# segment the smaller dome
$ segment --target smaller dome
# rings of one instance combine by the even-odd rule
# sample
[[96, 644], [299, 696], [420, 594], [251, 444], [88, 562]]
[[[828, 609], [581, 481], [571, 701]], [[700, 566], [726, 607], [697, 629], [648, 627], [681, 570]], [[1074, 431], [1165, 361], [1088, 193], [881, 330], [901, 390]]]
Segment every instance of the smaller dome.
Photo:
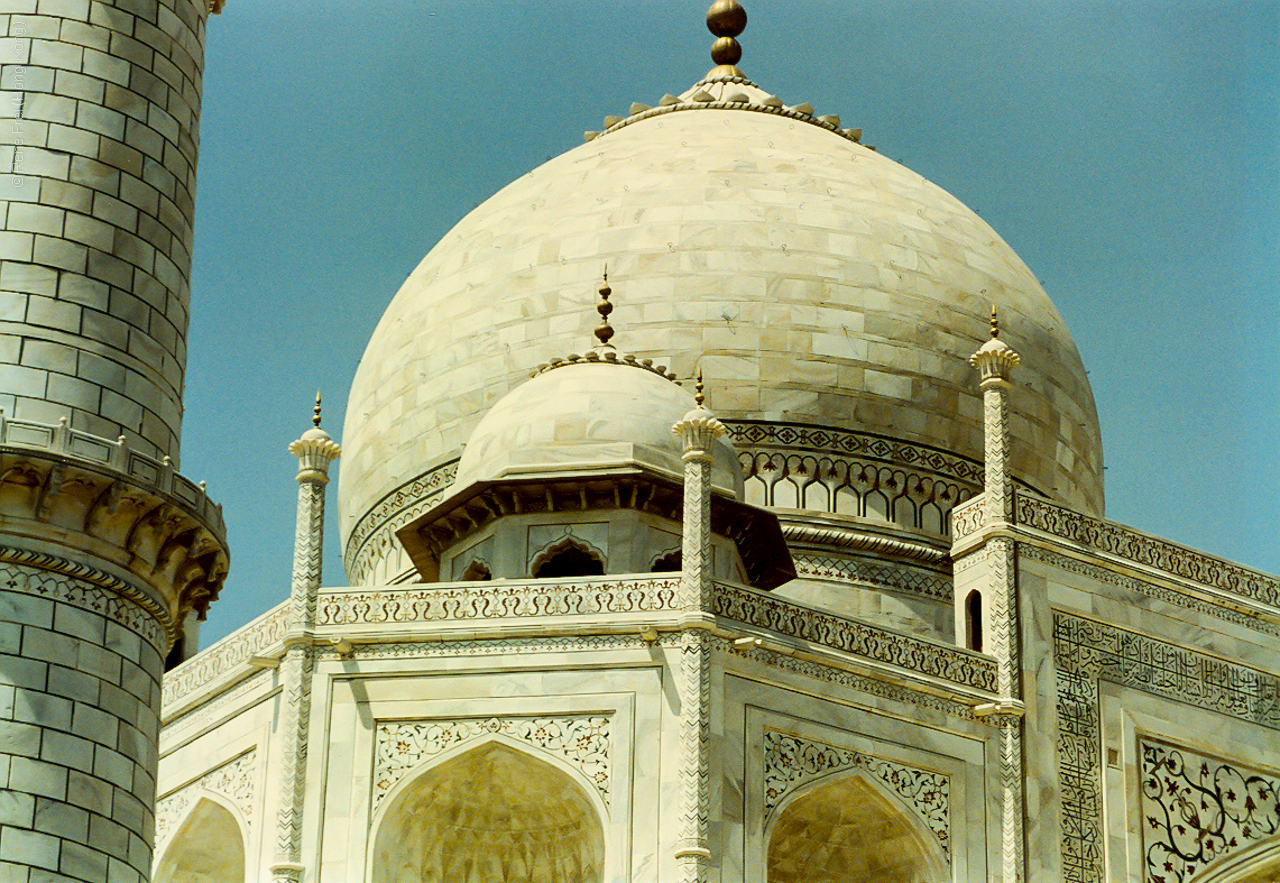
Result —
[[[488, 482], [520, 476], [589, 475], [639, 468], [683, 483], [682, 444], [671, 429], [694, 405], [693, 396], [669, 379], [638, 364], [608, 360], [583, 360], [561, 365], [542, 372], [505, 395], [483, 416], [464, 448], [453, 487], [459, 491], [481, 481]], [[736, 452], [727, 440], [717, 439], [711, 481], [715, 490], [738, 500], [743, 498], [743, 480]]]

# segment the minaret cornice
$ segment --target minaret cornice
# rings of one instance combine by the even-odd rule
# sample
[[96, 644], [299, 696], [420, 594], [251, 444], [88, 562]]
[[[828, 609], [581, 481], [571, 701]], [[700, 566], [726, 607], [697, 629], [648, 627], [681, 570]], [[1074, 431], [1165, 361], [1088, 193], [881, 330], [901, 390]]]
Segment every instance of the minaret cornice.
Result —
[[158, 620], [171, 644], [177, 638], [186, 615], [193, 611], [201, 619], [220, 591], [230, 565], [221, 507], [208, 499], [204, 487], [178, 474], [167, 457], [159, 460], [131, 449], [123, 437], [113, 442], [66, 426], [0, 418], [0, 558], [62, 572], [115, 592], [137, 604]]

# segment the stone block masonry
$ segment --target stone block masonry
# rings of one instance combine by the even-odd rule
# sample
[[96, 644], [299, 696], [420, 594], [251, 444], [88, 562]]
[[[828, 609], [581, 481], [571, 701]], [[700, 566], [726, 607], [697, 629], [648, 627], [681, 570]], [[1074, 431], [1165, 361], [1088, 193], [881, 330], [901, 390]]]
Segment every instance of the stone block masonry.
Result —
[[158, 719], [165, 634], [160, 622], [119, 595], [84, 581], [16, 564], [2, 564], [0, 576], [0, 880], [146, 881], [149, 877], [153, 838]]
[[10, 417], [52, 423], [66, 417], [71, 427], [112, 440], [123, 434], [133, 449], [178, 461], [188, 318], [199, 113], [206, 7], [200, 0], [19, 0], [0, 19], [0, 292], [0, 408]]

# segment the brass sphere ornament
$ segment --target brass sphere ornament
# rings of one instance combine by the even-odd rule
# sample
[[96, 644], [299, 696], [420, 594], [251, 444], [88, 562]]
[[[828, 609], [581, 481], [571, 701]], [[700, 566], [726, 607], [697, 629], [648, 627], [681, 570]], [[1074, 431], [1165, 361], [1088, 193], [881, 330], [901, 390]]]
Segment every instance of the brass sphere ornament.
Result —
[[737, 0], [715, 0], [708, 10], [706, 17], [707, 26], [711, 33], [718, 37], [734, 38], [742, 33], [747, 23], [747, 14], [745, 10]]
[[714, 43], [711, 50], [711, 58], [718, 65], [736, 65], [741, 58], [742, 54], [741, 46], [733, 37], [720, 37]]
[[745, 10], [737, 0], [715, 0], [708, 10], [706, 20], [709, 31], [717, 37], [711, 49], [711, 58], [719, 68], [711, 73], [720, 76], [742, 76], [735, 66], [742, 57], [742, 48], [735, 38], [743, 32], [747, 22], [747, 15]]

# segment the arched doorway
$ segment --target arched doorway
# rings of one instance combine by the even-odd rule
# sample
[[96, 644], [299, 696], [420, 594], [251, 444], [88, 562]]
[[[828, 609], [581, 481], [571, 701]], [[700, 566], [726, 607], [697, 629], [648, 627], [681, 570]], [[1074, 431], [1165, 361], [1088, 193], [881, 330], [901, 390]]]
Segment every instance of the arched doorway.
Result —
[[153, 875], [154, 883], [245, 883], [245, 849], [243, 832], [240, 823], [227, 807], [208, 797], [201, 797], [164, 848]]
[[597, 883], [604, 880], [604, 843], [600, 817], [587, 794], [567, 773], [499, 740], [483, 744], [425, 771], [393, 798], [377, 827], [370, 883]]
[[791, 798], [773, 822], [768, 839], [768, 883], [844, 883], [853, 879], [862, 883], [937, 883], [950, 877], [941, 847], [902, 807], [858, 774], [845, 774], [823, 781]]

